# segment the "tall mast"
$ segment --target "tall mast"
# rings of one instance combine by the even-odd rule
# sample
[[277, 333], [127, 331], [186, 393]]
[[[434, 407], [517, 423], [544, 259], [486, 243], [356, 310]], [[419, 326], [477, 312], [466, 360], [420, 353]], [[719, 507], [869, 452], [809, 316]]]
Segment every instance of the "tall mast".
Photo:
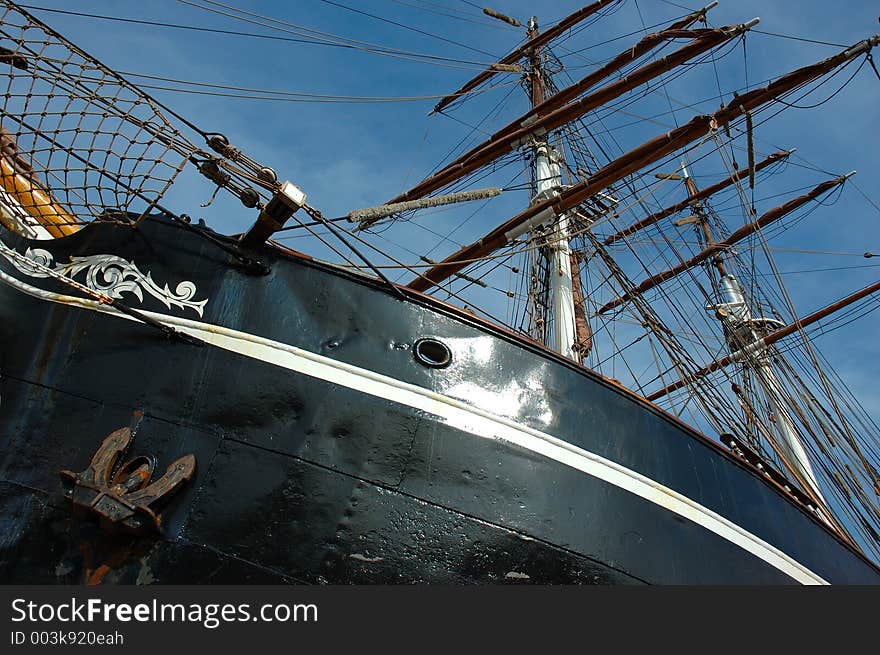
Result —
[[[575, 309], [574, 305], [568, 213], [561, 213], [550, 225], [547, 239], [550, 252], [550, 280], [552, 320], [553, 329], [547, 345], [569, 359], [580, 361], [575, 349], [577, 338], [575, 330]], [[561, 189], [560, 154], [549, 142], [545, 134], [534, 139], [533, 145], [534, 153], [535, 195], [532, 202], [539, 202], [556, 197]], [[530, 71], [530, 92], [532, 108], [539, 105], [545, 101], [544, 73], [540, 47], [533, 47], [529, 53]], [[533, 15], [528, 22], [528, 39], [535, 39], [538, 34], [537, 19]]]
[[[720, 250], [715, 250], [717, 246], [708, 216], [700, 202], [696, 201], [692, 203], [693, 216], [708, 251], [715, 251], [709, 259], [719, 278], [717, 287], [721, 302], [707, 306], [722, 325], [729, 348], [732, 354], [766, 336], [770, 330], [783, 326], [779, 321], [753, 316], [750, 305], [740, 284], [727, 270]], [[778, 437], [778, 450], [799, 482], [822, 505], [827, 508], [827, 503], [821, 491], [814, 471], [786, 405], [785, 395], [776, 378], [771, 361], [769, 350], [765, 347], [745, 362], [756, 378], [770, 407], [774, 430]], [[698, 196], [699, 192], [685, 165], [681, 164], [682, 176], [690, 197]]]
[[[814, 470], [796, 429], [787, 405], [786, 397], [775, 376], [769, 349], [763, 347], [745, 362], [757, 379], [770, 406], [774, 427], [779, 439], [779, 449], [801, 484], [827, 509], [827, 503], [820, 489]], [[710, 307], [724, 327], [728, 337], [729, 346], [732, 352], [738, 351], [742, 346], [754, 344], [768, 335], [768, 330], [781, 325], [777, 322], [754, 317], [741, 286], [733, 275], [727, 274], [721, 277], [721, 302]]]

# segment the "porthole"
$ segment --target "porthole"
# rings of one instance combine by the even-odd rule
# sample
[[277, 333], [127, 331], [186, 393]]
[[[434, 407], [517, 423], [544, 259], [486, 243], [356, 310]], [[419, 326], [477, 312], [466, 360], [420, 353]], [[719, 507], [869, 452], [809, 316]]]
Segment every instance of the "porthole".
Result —
[[417, 340], [413, 346], [413, 353], [416, 361], [430, 368], [444, 368], [450, 364], [452, 359], [452, 354], [449, 348], [445, 344], [438, 340], [431, 338], [425, 338]]

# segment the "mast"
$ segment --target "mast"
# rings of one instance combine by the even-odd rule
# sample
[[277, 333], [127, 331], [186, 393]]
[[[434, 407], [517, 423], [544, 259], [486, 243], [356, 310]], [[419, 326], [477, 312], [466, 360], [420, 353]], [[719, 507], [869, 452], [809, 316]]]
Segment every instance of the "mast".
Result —
[[[727, 178], [717, 183], [698, 191], [694, 190], [689, 197], [682, 201], [652, 214], [621, 230], [607, 237], [604, 242], [606, 246], [610, 245], [621, 239], [648, 227], [693, 205], [742, 180], [750, 175], [750, 169], [746, 168], [735, 172]], [[787, 151], [780, 151], [772, 154], [754, 166], [754, 173], [762, 170], [772, 164], [784, 160], [796, 150], [792, 149]]]
[[[756, 369], [766, 376], [769, 368], [769, 346], [799, 330], [803, 329], [860, 300], [880, 291], [880, 282], [876, 282], [842, 299], [778, 329], [769, 332], [763, 327], [763, 335], [753, 332], [754, 341], [741, 343], [739, 348], [693, 373], [676, 381], [646, 396], [646, 399], [653, 402], [704, 377], [733, 363], [740, 362], [757, 362]], [[810, 464], [802, 445], [796, 434], [791, 434], [795, 438], [788, 446], [788, 462], [799, 476], [804, 477], [810, 482], [810, 492], [817, 494], [827, 510], [820, 515], [827, 521], [831, 519], [824, 498], [818, 490]], [[778, 406], [776, 402], [771, 401], [771, 409], [774, 413], [774, 417], [784, 434], [792, 429], [788, 413], [783, 406]], [[770, 370], [770, 376], [762, 380], [765, 391], [774, 394], [776, 398], [781, 398], [781, 391]], [[727, 290], [727, 298], [738, 301], [737, 295], [741, 296], [741, 289], [738, 285]], [[746, 306], [746, 312], [740, 313], [732, 320], [745, 320], [755, 324]]]
[[647, 395], [646, 399], [652, 402], [731, 364], [752, 357], [756, 353], [801, 329], [813, 324], [846, 307], [870, 295], [880, 291], [880, 282], [876, 282], [836, 302], [791, 323], [750, 344], [744, 346], [731, 354], [713, 362], [684, 378], [670, 384], [657, 391]]
[[[810, 492], [827, 508], [827, 503], [821, 491], [814, 471], [785, 403], [785, 396], [775, 376], [768, 347], [764, 347], [746, 362], [758, 381], [770, 406], [776, 433], [780, 439], [779, 443], [781, 454]], [[767, 328], [777, 322], [754, 317], [740, 285], [733, 275], [725, 274], [721, 279], [721, 302], [711, 307], [729, 335], [734, 335], [728, 342], [732, 351], [738, 350], [739, 346], [756, 342], [767, 333]]]
[[439, 113], [454, 100], [488, 80], [507, 65], [515, 64], [524, 54], [537, 49], [563, 33], [578, 23], [597, 13], [602, 9], [612, 4], [617, 0], [599, 0], [580, 9], [559, 21], [555, 26], [541, 34], [529, 32], [527, 42], [515, 49], [503, 58], [494, 66], [480, 73], [454, 93], [447, 96], [439, 101], [435, 106], [432, 113]]
[[[389, 201], [393, 203], [419, 198], [454, 182], [535, 138], [560, 127], [651, 81], [659, 76], [700, 56], [746, 32], [758, 22], [757, 18], [744, 24], [704, 30], [675, 30], [667, 34], [674, 38], [690, 38], [691, 42], [669, 54], [642, 66], [631, 73], [592, 92], [577, 100], [563, 102], [569, 95], [568, 89], [547, 99], [494, 134], [488, 139], [459, 157], [412, 188]], [[634, 49], [625, 52], [623, 58], [617, 57], [597, 74], [590, 74], [572, 87], [580, 91], [624, 66], [630, 59]]]
[[[578, 340], [575, 331], [575, 307], [574, 303], [568, 213], [560, 213], [550, 225], [548, 244], [550, 251], [550, 285], [552, 301], [553, 330], [549, 346], [567, 358], [579, 361], [574, 347]], [[534, 140], [534, 158], [535, 194], [532, 203], [557, 197], [562, 184], [560, 167], [561, 155], [549, 142], [545, 133]], [[531, 103], [533, 108], [543, 103], [545, 98], [544, 73], [541, 61], [541, 49], [534, 46], [529, 54]], [[533, 43], [538, 35], [537, 18], [532, 16], [528, 24], [528, 37]]]
[[[715, 253], [708, 258], [719, 278], [717, 288], [722, 300], [718, 304], [706, 306], [722, 325], [730, 351], [734, 352], [766, 335], [768, 330], [783, 325], [777, 321], [754, 317], [741, 286], [734, 276], [727, 271], [722, 255], [723, 251], [718, 249], [708, 217], [699, 200], [692, 203], [693, 214], [707, 250]], [[778, 435], [780, 453], [802, 485], [827, 509], [827, 504], [808, 456], [785, 404], [785, 396], [776, 378], [769, 354], [769, 349], [765, 347], [752, 358], [746, 362], [758, 381], [770, 406], [775, 430]], [[685, 165], [681, 164], [682, 176], [690, 197], [698, 196], [699, 192]]]
[[[688, 123], [656, 137], [614, 160], [585, 179], [564, 190], [558, 197], [537, 203], [502, 224], [480, 239], [462, 248], [409, 282], [407, 286], [418, 291], [425, 291], [455, 274], [469, 263], [508, 244], [535, 225], [576, 206], [586, 199], [631, 174], [745, 115], [746, 111], [751, 111], [784, 95], [823, 75], [859, 55], [869, 53], [872, 48], [880, 43], [880, 35], [858, 43], [834, 56], [784, 75], [766, 86], [737, 97], [738, 102], [707, 116], [696, 116]], [[738, 34], [754, 24], [756, 20], [744, 25]]]
[[708, 259], [717, 259], [721, 253], [727, 250], [740, 241], [786, 216], [797, 209], [843, 183], [851, 174], [822, 183], [806, 194], [797, 197], [764, 213], [760, 218], [737, 229], [721, 242], [708, 242], [707, 247], [692, 257], [669, 269], [651, 276], [632, 289], [625, 292], [617, 298], [608, 302], [599, 309], [597, 313], [605, 313], [620, 306], [634, 297], [656, 287]]

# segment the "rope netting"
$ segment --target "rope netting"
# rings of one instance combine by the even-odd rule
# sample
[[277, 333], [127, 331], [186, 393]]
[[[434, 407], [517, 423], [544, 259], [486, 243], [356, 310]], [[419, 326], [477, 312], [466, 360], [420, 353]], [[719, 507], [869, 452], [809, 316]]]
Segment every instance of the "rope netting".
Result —
[[6, 225], [31, 234], [40, 223], [52, 236], [63, 236], [77, 230], [80, 224], [121, 211], [143, 217], [153, 209], [198, 148], [179, 132], [160, 111], [156, 102], [128, 82], [12, 3], [0, 0], [0, 65], [2, 90], [0, 116], [0, 213]]

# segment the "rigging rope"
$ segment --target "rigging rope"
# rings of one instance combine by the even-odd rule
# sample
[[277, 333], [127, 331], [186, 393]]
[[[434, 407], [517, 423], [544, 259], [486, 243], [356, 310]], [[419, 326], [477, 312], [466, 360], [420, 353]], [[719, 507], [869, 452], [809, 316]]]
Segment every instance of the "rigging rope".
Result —
[[[337, 42], [313, 37], [296, 38], [189, 25], [103, 15], [22, 4], [23, 8], [52, 13], [104, 20], [205, 33], [211, 33], [223, 35], [313, 45], [321, 45], [361, 51], [403, 60], [429, 64], [450, 68], [470, 70], [479, 69], [491, 65], [491, 62], [484, 62], [460, 59], [437, 55], [406, 51], [379, 45], [361, 46], [354, 43]], [[290, 31], [266, 24], [267, 28], [285, 32]], [[341, 39], [346, 37], [333, 37]]]

